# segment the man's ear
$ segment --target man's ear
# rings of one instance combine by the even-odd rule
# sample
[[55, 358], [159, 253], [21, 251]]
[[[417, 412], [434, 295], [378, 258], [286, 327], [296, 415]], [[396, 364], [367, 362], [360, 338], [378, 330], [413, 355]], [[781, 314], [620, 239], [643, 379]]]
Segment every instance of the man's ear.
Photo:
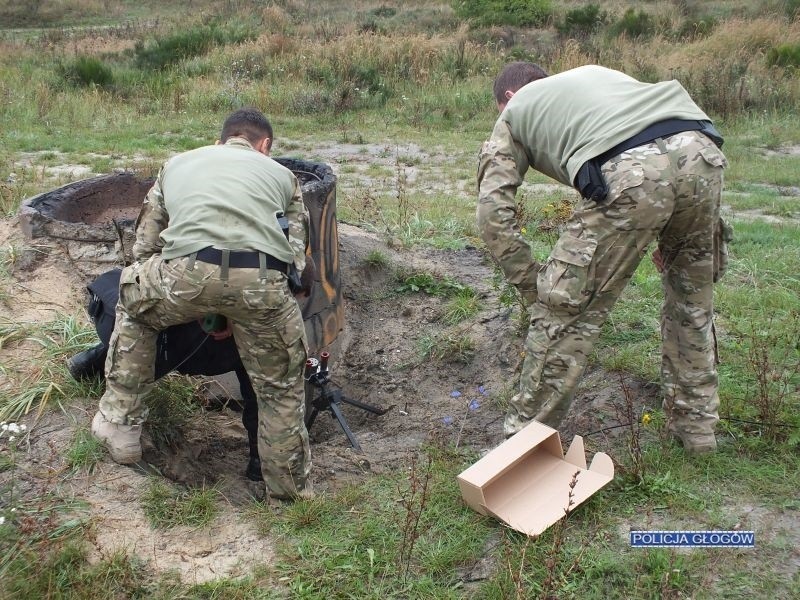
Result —
[[259, 143], [258, 147], [258, 151], [265, 155], [269, 155], [271, 150], [272, 144], [272, 138], [266, 137]]
[[507, 102], [508, 101], [512, 99], [515, 94], [515, 92], [511, 90], [506, 90], [504, 94], [505, 97]]

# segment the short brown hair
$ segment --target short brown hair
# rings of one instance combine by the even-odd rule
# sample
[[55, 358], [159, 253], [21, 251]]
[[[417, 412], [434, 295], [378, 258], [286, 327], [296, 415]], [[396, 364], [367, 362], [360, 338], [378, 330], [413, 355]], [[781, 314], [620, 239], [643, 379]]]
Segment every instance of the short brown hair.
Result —
[[244, 108], [236, 111], [229, 115], [225, 121], [220, 136], [221, 143], [225, 143], [228, 138], [236, 136], [243, 137], [254, 144], [265, 138], [273, 139], [273, 130], [269, 121], [263, 113], [255, 108]]
[[507, 64], [495, 80], [493, 90], [495, 100], [500, 104], [504, 104], [508, 101], [505, 95], [506, 91], [516, 92], [525, 85], [531, 82], [547, 77], [548, 75], [541, 67], [533, 63], [522, 61], [518, 61]]

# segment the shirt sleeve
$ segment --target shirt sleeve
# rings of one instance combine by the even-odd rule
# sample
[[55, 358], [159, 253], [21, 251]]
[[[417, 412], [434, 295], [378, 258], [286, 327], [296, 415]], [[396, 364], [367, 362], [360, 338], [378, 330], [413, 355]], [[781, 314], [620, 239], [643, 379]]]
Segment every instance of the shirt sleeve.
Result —
[[294, 189], [285, 213], [289, 224], [288, 240], [294, 254], [294, 264], [298, 271], [302, 271], [305, 267], [306, 257], [306, 252], [309, 241], [309, 213], [303, 201], [301, 187], [296, 177], [293, 177], [293, 183]]
[[162, 181], [164, 169], [163, 166], [156, 180], [147, 194], [137, 219], [135, 228], [136, 238], [132, 251], [134, 260], [141, 262], [147, 259], [154, 254], [161, 252], [164, 244], [160, 237], [161, 232], [168, 226], [169, 218], [164, 202], [162, 190]]
[[501, 119], [496, 124], [490, 139], [484, 143], [480, 153], [477, 177], [478, 189], [477, 223], [481, 236], [494, 260], [498, 263], [508, 281], [517, 286], [528, 302], [535, 297], [538, 265], [533, 259], [530, 246], [521, 233], [517, 218], [516, 193], [529, 166], [527, 156], [521, 145], [514, 140], [507, 123]]

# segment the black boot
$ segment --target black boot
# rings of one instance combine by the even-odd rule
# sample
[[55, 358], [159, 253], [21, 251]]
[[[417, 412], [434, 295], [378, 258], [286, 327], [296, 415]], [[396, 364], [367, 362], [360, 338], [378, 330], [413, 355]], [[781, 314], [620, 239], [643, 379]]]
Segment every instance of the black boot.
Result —
[[245, 473], [247, 478], [252, 481], [261, 482], [263, 481], [260, 458], [258, 456], [254, 456], [250, 455], [249, 459]]
[[95, 377], [102, 377], [104, 374], [104, 368], [107, 352], [106, 347], [101, 343], [91, 348], [83, 351], [68, 359], [66, 365], [72, 377], [78, 381]]

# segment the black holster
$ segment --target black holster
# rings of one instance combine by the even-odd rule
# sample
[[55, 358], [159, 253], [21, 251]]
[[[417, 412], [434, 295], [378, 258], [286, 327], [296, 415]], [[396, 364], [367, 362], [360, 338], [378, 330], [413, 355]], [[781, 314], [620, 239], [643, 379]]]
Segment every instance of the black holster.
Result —
[[601, 164], [596, 159], [592, 159], [585, 162], [580, 168], [575, 179], [575, 184], [582, 197], [585, 199], [599, 203], [605, 200], [608, 194], [608, 187], [602, 173]]
[[294, 263], [291, 263], [289, 267], [287, 275], [288, 277], [288, 285], [290, 290], [293, 294], [297, 294], [303, 291], [303, 287], [301, 277]]

